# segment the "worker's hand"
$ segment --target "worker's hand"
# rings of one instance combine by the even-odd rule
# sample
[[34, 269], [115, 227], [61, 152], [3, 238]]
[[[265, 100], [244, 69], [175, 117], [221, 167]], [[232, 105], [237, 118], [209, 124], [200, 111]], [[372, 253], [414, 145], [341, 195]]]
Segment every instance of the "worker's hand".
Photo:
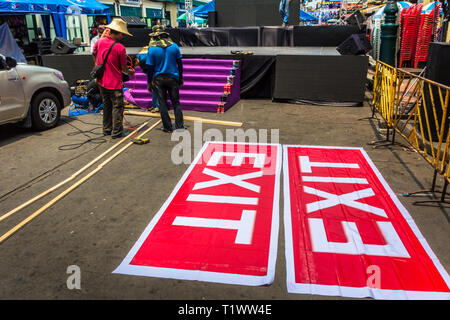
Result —
[[153, 82], [148, 82], [147, 88], [149, 92], [152, 92], [153, 90]]
[[183, 79], [179, 79], [178, 83], [180, 87], [183, 86], [184, 82]]
[[128, 70], [127, 68], [127, 73], [129, 76], [133, 76], [135, 74], [135, 70], [133, 68], [129, 68]]

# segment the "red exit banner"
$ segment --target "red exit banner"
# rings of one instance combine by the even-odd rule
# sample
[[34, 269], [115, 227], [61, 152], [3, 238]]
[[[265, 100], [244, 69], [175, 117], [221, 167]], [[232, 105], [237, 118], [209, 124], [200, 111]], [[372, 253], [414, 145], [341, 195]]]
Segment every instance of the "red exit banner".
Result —
[[450, 278], [434, 254], [404, 206], [400, 202], [363, 149], [352, 148], [298, 146], [284, 146], [284, 217], [286, 240], [287, 286], [290, 293], [298, 293], [353, 297], [372, 297], [378, 299], [450, 299]]
[[246, 285], [263, 285], [272, 283], [274, 279], [279, 225], [279, 202], [281, 163], [281, 145], [211, 142], [206, 144], [186, 172], [162, 207], [152, 220], [122, 263], [114, 272], [123, 274]]

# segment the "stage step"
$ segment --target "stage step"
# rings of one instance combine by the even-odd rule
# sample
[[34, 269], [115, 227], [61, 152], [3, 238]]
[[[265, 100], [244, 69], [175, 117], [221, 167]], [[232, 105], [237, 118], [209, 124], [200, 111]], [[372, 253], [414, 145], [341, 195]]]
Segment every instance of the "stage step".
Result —
[[[218, 83], [194, 82], [185, 82], [183, 86], [180, 89], [180, 95], [186, 90], [199, 92], [199, 94], [211, 92], [222, 94], [224, 93], [224, 84]], [[145, 97], [151, 95], [147, 89], [147, 85], [143, 86], [135, 86], [137, 87], [130, 86], [130, 88], [134, 97]]]
[[191, 74], [187, 73], [189, 74], [184, 74], [183, 77], [185, 82], [190, 81], [207, 82], [215, 82], [226, 83], [229, 75], [215, 75], [195, 74]]
[[[189, 100], [196, 100], [200, 101], [209, 100], [216, 100], [220, 101], [221, 95], [225, 92], [221, 91], [206, 91], [186, 89], [183, 86], [180, 90], [180, 98], [185, 98]], [[138, 90], [132, 90], [131, 95], [135, 98], [147, 98], [153, 95], [146, 90], [148, 89], [140, 89]]]
[[[189, 110], [189, 107], [197, 107], [212, 108], [216, 109], [218, 105], [217, 101], [212, 100], [208, 100], [202, 101], [185, 99], [181, 99], [180, 102], [182, 109]], [[146, 108], [150, 107], [152, 104], [152, 97], [148, 98], [135, 98], [136, 103], [145, 107]], [[172, 108], [172, 104], [169, 98], [168, 100], [168, 105]], [[187, 107], [188, 109], [185, 108]]]
[[[224, 75], [215, 76], [213, 75], [205, 75], [191, 74], [187, 74], [183, 76], [183, 78], [185, 83], [188, 82], [203, 82], [222, 83], [222, 84], [227, 82], [228, 76]], [[125, 82], [125, 87], [137, 87], [142, 86], [147, 87], [147, 77], [145, 76], [135, 81], [133, 80], [126, 83]]]
[[223, 66], [217, 67], [213, 66], [193, 65], [184, 65], [183, 68], [183, 74], [198, 74], [219, 75], [225, 75], [229, 76], [231, 73], [231, 68], [229, 67], [221, 67]]
[[[190, 73], [186, 73], [182, 75], [185, 82], [189, 81], [210, 82], [221, 82], [226, 83], [229, 75], [228, 74], [214, 75], [206, 74]], [[124, 84], [128, 87], [129, 84], [131, 86], [136, 82], [136, 84], [142, 84], [146, 86], [147, 82], [147, 75], [143, 73], [140, 73], [136, 75], [136, 81], [133, 80], [126, 83]]]
[[233, 66], [234, 61], [232, 60], [226, 60], [206, 59], [183, 59], [183, 65], [194, 65], [199, 66], [197, 65], [210, 66], [220, 66], [230, 68], [234, 67]]
[[[207, 59], [183, 59], [183, 74], [184, 84], [180, 89], [180, 104], [184, 110], [189, 110], [213, 112], [217, 112], [219, 106], [223, 106], [224, 111], [232, 106], [239, 101], [240, 93], [240, 63], [234, 68], [235, 61], [231, 60]], [[152, 104], [152, 95], [147, 89], [147, 75], [143, 73], [141, 68], [137, 66], [135, 75], [124, 86], [131, 90], [125, 91], [125, 98], [130, 102], [142, 108], [149, 108]], [[227, 84], [232, 87], [229, 90], [230, 94], [226, 94], [226, 101], [222, 102], [223, 97], [225, 93]], [[235, 74], [233, 84], [228, 84], [229, 76]]]

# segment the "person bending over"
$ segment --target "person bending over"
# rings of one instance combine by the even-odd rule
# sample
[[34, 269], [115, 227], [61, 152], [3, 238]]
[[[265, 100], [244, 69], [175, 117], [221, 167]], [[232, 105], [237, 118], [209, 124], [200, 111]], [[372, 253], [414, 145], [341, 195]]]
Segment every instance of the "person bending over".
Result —
[[[138, 64], [141, 68], [144, 73], [148, 76], [148, 71], [149, 67], [146, 63], [149, 46], [145, 46], [147, 47], [144, 47], [141, 53], [140, 53], [136, 56], [139, 62]], [[157, 91], [153, 90], [152, 95], [152, 105], [147, 108], [147, 111], [152, 112], [159, 112], [159, 105], [157, 97], [156, 92]]]
[[102, 99], [100, 91], [98, 84], [95, 80], [91, 80], [88, 85], [86, 89], [86, 96], [88, 99], [90, 105], [89, 107], [89, 111], [93, 111], [97, 108], [99, 107], [102, 102]]

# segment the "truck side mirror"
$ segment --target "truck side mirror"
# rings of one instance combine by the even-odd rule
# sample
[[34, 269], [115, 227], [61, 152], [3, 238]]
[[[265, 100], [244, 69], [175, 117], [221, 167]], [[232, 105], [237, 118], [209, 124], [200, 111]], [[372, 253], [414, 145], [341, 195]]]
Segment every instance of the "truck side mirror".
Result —
[[15, 68], [17, 66], [17, 62], [14, 58], [8, 57], [6, 57], [6, 65], [7, 65], [9, 69]]

